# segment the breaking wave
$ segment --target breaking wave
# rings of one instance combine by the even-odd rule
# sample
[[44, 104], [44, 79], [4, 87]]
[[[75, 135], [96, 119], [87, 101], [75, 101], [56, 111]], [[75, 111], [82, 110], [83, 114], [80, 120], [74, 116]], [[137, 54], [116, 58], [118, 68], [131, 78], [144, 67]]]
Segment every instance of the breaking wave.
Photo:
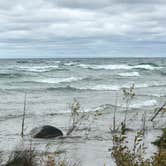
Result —
[[142, 64], [140, 65], [136, 65], [131, 68], [135, 69], [139, 69], [150, 70], [157, 70], [162, 68], [160, 67], [158, 67], [147, 64]]
[[[98, 84], [100, 85], [88, 86], [78, 86], [80, 87], [74, 86], [70, 86], [68, 85], [64, 87], [51, 87], [52, 90], [61, 90], [59, 89], [68, 90], [85, 90], [100, 91], [116, 91], [121, 90], [125, 88], [131, 88], [129, 87], [133, 84], [128, 85], [130, 84], [122, 85], [112, 85]], [[136, 83], [135, 88], [144, 88], [153, 87], [164, 86], [164, 84], [154, 83], [150, 84], [142, 83], [143, 84], [139, 83], [141, 84], [137, 84]], [[70, 82], [71, 80], [73, 81], [75, 80], [72, 80], [71, 78]], [[48, 88], [49, 90], [51, 89], [49, 88]], [[81, 80], [80, 78], [79, 80]], [[78, 82], [78, 79], [77, 80]]]
[[63, 64], [66, 66], [74, 66], [78, 64], [78, 62], [68, 62]]
[[127, 72], [123, 73], [118, 73], [117, 75], [121, 76], [122, 77], [135, 77], [136, 75], [136, 77], [140, 76], [139, 72]]
[[96, 86], [82, 87], [77, 88], [77, 89], [82, 90], [93, 90], [102, 91], [106, 90], [104, 91], [108, 90], [109, 92], [109, 90], [112, 91], [110, 90], [114, 91], [122, 89], [119, 87], [121, 86], [111, 85], [113, 86], [105, 85], [96, 85]]
[[61, 70], [61, 67], [60, 69], [58, 65], [54, 65], [52, 66], [30, 66], [24, 67], [26, 66], [20, 66], [19, 69], [24, 71], [33, 72], [46, 72], [54, 70]]
[[155, 67], [159, 67], [157, 64], [153, 63], [139, 63], [139, 65], [149, 65]]
[[126, 70], [130, 69], [130, 66], [121, 64], [113, 65], [92, 65], [84, 64], [80, 64], [77, 66], [82, 68], [89, 69], [97, 69], [95, 70], [99, 69], [112, 70], [124, 69]]
[[36, 80], [33, 82], [44, 83], [53, 84], [64, 83], [68, 83], [82, 80], [83, 79], [85, 78], [77, 77], [69, 77], [67, 78], [52, 78], [44, 79]]
[[141, 64], [133, 66], [132, 66], [125, 64], [115, 64], [109, 65], [111, 64], [107, 65], [94, 65], [84, 64], [80, 64], [76, 66], [87, 69], [102, 70], [100, 69], [109, 70], [126, 70], [137, 69], [152, 70], [157, 70], [162, 68], [160, 67], [158, 67], [147, 64]]

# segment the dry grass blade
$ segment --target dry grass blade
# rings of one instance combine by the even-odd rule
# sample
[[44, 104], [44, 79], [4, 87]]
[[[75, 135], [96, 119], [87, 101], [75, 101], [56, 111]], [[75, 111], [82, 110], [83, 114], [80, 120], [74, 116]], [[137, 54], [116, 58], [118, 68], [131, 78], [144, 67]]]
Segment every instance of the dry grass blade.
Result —
[[26, 104], [27, 94], [25, 92], [24, 101], [24, 107], [23, 111], [22, 124], [21, 137], [25, 136], [24, 135], [24, 128], [25, 118], [26, 108]]

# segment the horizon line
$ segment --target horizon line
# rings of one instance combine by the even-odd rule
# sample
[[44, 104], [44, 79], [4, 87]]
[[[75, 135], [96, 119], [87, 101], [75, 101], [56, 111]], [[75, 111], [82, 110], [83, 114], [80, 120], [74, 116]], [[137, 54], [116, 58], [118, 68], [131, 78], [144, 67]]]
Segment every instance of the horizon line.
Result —
[[117, 57], [15, 57], [11, 58], [13, 57], [6, 58], [0, 57], [0, 60], [4, 60], [17, 59], [114, 59], [127, 58], [125, 59], [130, 58], [166, 58], [166, 56], [154, 56], [150, 57], [142, 56], [133, 56], [135, 57], [127, 56], [122, 57], [124, 56], [119, 56]]

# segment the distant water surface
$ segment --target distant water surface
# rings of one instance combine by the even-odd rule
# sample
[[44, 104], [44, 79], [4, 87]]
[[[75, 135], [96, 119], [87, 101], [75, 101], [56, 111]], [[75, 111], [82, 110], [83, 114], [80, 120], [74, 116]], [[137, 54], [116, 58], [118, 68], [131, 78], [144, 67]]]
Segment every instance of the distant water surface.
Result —
[[[16, 109], [18, 105], [23, 101], [19, 98], [22, 98], [24, 92], [28, 92], [30, 99], [38, 109], [36, 111], [39, 113], [43, 111], [47, 113], [46, 108], [54, 107], [58, 112], [66, 112], [64, 105], [74, 97], [78, 97], [85, 105], [84, 106], [88, 108], [86, 104], [90, 104], [90, 107], [94, 106], [99, 103], [98, 97], [102, 105], [103, 102], [108, 101], [108, 96], [105, 94], [109, 94], [109, 103], [112, 103], [111, 98], [116, 92], [126, 87], [130, 87], [134, 83], [138, 95], [142, 95], [147, 99], [142, 101], [137, 100], [137, 102], [132, 105], [137, 107], [155, 105], [157, 104], [157, 99], [152, 97], [160, 97], [165, 96], [166, 78], [166, 58], [135, 58], [117, 59], [110, 59], [26, 59], [4, 60], [0, 60], [0, 82], [1, 110], [7, 109], [12, 106], [12, 111], [9, 110], [9, 112], [13, 114], [13, 109]], [[148, 99], [150, 95], [153, 99]], [[39, 105], [44, 103], [44, 107]], [[4, 112], [8, 114], [8, 110]]]

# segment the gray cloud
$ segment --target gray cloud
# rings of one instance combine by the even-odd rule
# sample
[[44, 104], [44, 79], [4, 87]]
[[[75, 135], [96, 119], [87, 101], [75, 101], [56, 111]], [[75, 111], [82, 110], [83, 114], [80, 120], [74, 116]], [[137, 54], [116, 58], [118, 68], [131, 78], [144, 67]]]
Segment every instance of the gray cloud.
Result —
[[[96, 0], [39, 0], [34, 1], [30, 0], [11, 0], [13, 1], [0, 0], [0, 50], [14, 49], [19, 50], [44, 48], [45, 50], [54, 49], [56, 50], [60, 48], [66, 50], [70, 49], [80, 51], [86, 48], [90, 50], [92, 47], [94, 52], [96, 46], [102, 46], [108, 52], [109, 43], [116, 43], [117, 45], [122, 42], [130, 44], [134, 42], [166, 42], [166, 17], [165, 13], [166, 9], [166, 0], [137, 0], [133, 1], [127, 0], [104, 0], [100, 1]], [[114, 48], [116, 52], [115, 46]]]

